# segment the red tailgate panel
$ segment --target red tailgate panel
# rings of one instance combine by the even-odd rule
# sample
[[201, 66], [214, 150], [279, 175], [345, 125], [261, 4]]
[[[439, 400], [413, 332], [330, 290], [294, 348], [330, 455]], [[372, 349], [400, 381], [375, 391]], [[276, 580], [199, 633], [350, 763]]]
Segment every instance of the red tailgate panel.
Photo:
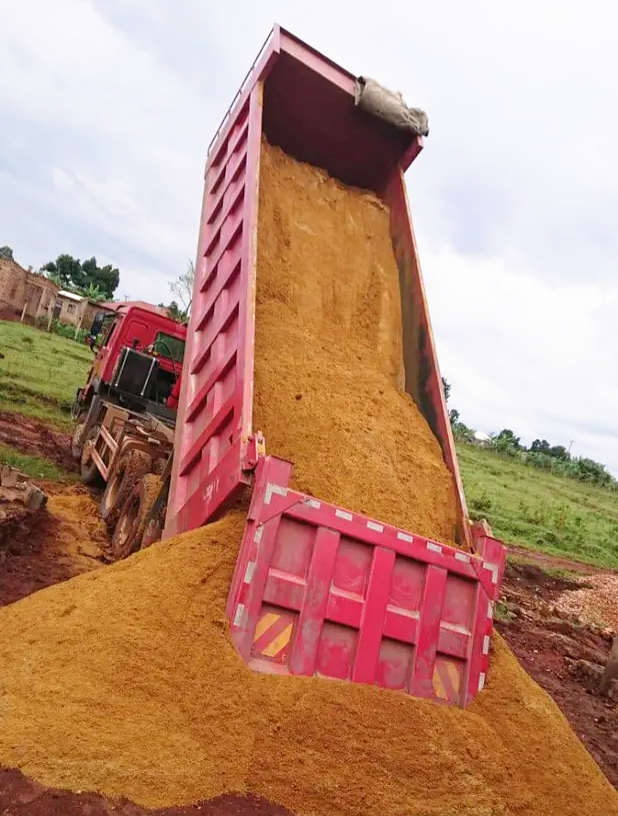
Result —
[[371, 684], [465, 707], [483, 686], [487, 670], [494, 601], [498, 598], [506, 551], [501, 542], [486, 536], [478, 539], [478, 553], [471, 555], [331, 505], [287, 488], [292, 465], [273, 456], [260, 460], [251, 507], [227, 605], [232, 637], [243, 659], [256, 671], [325, 677]]

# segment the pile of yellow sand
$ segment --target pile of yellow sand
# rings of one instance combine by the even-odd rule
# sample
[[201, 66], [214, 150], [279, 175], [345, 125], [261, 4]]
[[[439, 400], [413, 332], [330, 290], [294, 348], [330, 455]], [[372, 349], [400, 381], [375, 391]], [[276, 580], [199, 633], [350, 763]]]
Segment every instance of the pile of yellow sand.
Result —
[[296, 161], [264, 142], [261, 156], [256, 325], [254, 427], [264, 432], [268, 451], [295, 462], [294, 477], [297, 488], [348, 508], [448, 543], [455, 540], [456, 512], [454, 485], [436, 438], [410, 396], [404, 392], [400, 295], [398, 273], [390, 239], [388, 209], [371, 193], [344, 187], [319, 169]]
[[[618, 816], [618, 797], [551, 700], [524, 672], [498, 636], [494, 640], [492, 665], [486, 689], [467, 712], [367, 686], [318, 679], [277, 677], [250, 673], [229, 641], [224, 609], [245, 518], [238, 510], [216, 524], [156, 546], [124, 562], [47, 589], [0, 611], [0, 764], [16, 766], [47, 785], [125, 796], [147, 806], [172, 806], [231, 791], [257, 793], [301, 816], [516, 816]], [[269, 451], [296, 461], [296, 486], [326, 499], [442, 540], [453, 540], [456, 518], [453, 483], [435, 438], [411, 399], [402, 392], [400, 305], [396, 270], [388, 234], [388, 213], [373, 195], [346, 189], [315, 169], [297, 164], [279, 151], [263, 147], [257, 312], [255, 424], [265, 432]]]
[[251, 673], [240, 660], [226, 634], [224, 607], [244, 519], [238, 512], [212, 526], [156, 546], [126, 561], [40, 592], [0, 611], [0, 764], [17, 767], [46, 784], [126, 796], [149, 807], [179, 804], [229, 791], [252, 791], [287, 807], [298, 816], [398, 816], [512, 814], [536, 816], [608, 816], [618, 813], [618, 797], [548, 696], [528, 678], [498, 637], [488, 684], [470, 710], [464, 711], [365, 686], [318, 679], [275, 677]]

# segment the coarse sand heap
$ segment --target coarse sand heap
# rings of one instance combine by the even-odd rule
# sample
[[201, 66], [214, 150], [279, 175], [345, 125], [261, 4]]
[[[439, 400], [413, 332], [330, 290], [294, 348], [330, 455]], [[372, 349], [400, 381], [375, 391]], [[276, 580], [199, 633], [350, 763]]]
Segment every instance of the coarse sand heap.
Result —
[[[618, 797], [551, 699], [524, 672], [499, 636], [495, 635], [487, 687], [466, 711], [363, 685], [319, 679], [264, 675], [251, 672], [238, 656], [228, 636], [225, 605], [246, 516], [237, 509], [214, 524], [157, 545], [125, 561], [48, 588], [0, 610], [0, 762], [52, 786], [122, 796], [149, 807], [180, 805], [230, 792], [256, 793], [300, 816], [618, 816]], [[411, 400], [403, 394], [397, 276], [388, 237], [388, 213], [372, 194], [346, 189], [316, 169], [301, 165], [267, 145], [263, 146], [257, 314], [255, 427], [264, 430], [269, 450], [296, 461], [295, 485], [320, 497], [441, 540], [453, 540], [456, 515], [453, 485], [435, 439]]]
[[252, 673], [240, 659], [228, 637], [224, 609], [245, 516], [238, 511], [209, 526], [155, 546], [123, 562], [41, 591], [0, 611], [0, 765], [15, 766], [47, 785], [119, 795], [152, 807], [186, 803], [229, 791], [252, 792], [283, 805], [298, 816], [398, 816], [510, 814], [537, 816], [611, 816], [618, 813], [618, 797], [550, 698], [528, 677], [499, 637], [494, 637], [493, 658], [486, 688], [466, 711], [367, 686], [320, 679], [280, 677]]
[[254, 427], [264, 432], [268, 451], [294, 462], [294, 486], [301, 491], [443, 542], [454, 542], [457, 516], [453, 479], [443, 460], [440, 445], [410, 396], [403, 391], [404, 380], [399, 279], [390, 238], [388, 210], [373, 193], [344, 187], [321, 170], [295, 160], [264, 142], [261, 156], [255, 368]]

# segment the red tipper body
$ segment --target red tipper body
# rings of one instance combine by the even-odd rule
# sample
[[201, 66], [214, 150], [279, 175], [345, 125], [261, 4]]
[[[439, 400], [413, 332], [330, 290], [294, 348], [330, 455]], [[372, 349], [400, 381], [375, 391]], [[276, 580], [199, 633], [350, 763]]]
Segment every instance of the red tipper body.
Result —
[[[483, 687], [487, 669], [493, 605], [498, 596], [505, 556], [504, 546], [480, 527], [470, 525], [444, 397], [402, 174], [421, 152], [422, 140], [354, 106], [356, 78], [281, 28], [274, 27], [211, 143], [207, 161], [194, 290], [181, 385], [173, 469], [164, 538], [195, 528], [220, 517], [248, 486], [253, 486], [251, 505], [227, 607], [233, 640], [247, 664], [259, 671], [320, 676], [376, 685], [463, 706]], [[264, 439], [252, 428], [257, 234], [261, 135], [296, 158], [323, 168], [344, 183], [374, 190], [390, 208], [393, 248], [400, 275], [406, 387], [435, 433], [454, 481], [458, 505], [458, 550], [390, 526], [387, 520], [374, 520], [288, 489], [292, 464], [264, 453]]]

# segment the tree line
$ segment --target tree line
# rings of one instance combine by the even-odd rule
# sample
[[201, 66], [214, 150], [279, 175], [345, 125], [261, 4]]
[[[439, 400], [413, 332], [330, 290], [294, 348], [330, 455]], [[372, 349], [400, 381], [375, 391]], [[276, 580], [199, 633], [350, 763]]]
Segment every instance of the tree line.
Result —
[[[485, 444], [490, 449], [501, 455], [516, 459], [526, 465], [585, 482], [611, 489], [618, 489], [618, 483], [604, 465], [587, 457], [572, 456], [569, 450], [564, 445], [552, 444], [546, 439], [535, 439], [529, 447], [522, 444], [521, 439], [511, 429], [505, 428], [496, 433], [489, 434], [490, 438]], [[475, 442], [474, 431], [462, 422], [458, 409], [450, 408], [448, 413], [455, 440], [471, 444]], [[450, 384], [442, 377], [442, 382], [447, 406], [450, 395]]]

